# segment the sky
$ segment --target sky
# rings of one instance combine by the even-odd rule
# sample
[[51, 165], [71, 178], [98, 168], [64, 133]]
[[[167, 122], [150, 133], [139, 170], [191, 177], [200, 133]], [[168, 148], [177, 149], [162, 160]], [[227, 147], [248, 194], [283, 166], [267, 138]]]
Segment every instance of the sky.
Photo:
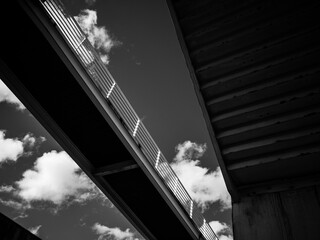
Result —
[[[221, 172], [216, 160], [200, 107], [197, 101], [187, 67], [177, 39], [172, 21], [165, 1], [91, 0], [63, 0], [64, 4], [72, 16], [74, 16], [107, 67], [176, 173], [189, 194], [202, 210], [207, 221], [222, 240], [233, 240], [231, 229], [231, 200], [225, 186]], [[0, 79], [0, 211], [43, 239], [93, 239], [138, 240], [144, 239], [90, 180], [4, 84]]]

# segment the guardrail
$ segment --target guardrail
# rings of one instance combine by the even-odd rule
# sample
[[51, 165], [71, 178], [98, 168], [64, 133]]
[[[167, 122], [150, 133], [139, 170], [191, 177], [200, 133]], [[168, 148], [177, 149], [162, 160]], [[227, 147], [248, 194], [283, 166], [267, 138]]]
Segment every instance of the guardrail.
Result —
[[150, 135], [142, 122], [104, 64], [101, 60], [100, 57], [83, 32], [75, 20], [67, 11], [59, 0], [42, 0], [41, 2], [47, 12], [57, 27], [58, 30], [72, 50], [108, 103], [112, 108], [122, 123], [128, 131], [139, 147], [166, 185], [171, 191], [193, 221], [206, 240], [216, 240], [218, 238], [204, 218], [200, 210], [191, 198], [170, 166], [168, 162]]

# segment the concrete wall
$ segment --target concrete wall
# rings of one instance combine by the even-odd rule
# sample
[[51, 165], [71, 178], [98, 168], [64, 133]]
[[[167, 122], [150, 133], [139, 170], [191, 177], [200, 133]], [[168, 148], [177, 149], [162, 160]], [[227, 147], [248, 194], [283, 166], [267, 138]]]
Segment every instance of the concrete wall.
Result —
[[303, 188], [295, 190], [263, 194], [255, 196], [242, 198], [240, 202], [233, 204], [233, 213], [234, 239], [237, 240], [291, 240], [313, 240], [320, 239], [320, 186], [312, 186], [314, 187]]

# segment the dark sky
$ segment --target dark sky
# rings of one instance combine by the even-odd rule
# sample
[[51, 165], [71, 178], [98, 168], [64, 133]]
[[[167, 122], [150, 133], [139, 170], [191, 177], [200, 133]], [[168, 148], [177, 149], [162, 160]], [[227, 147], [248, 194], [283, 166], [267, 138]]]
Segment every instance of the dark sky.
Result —
[[[109, 70], [140, 117], [144, 119], [144, 123], [168, 159], [172, 159], [175, 155], [174, 148], [178, 143], [189, 140], [201, 143], [205, 142], [209, 143], [209, 138], [202, 115], [201, 109], [198, 104], [180, 46], [177, 40], [174, 27], [165, 1], [157, 1], [139, 0], [135, 1], [119, 0], [98, 1], [90, 9], [97, 10], [98, 20], [98, 25], [105, 26], [114, 37], [123, 44], [118, 47], [113, 48], [110, 54]], [[78, 15], [80, 10], [89, 7], [85, 3], [81, 4], [77, 1], [66, 1], [68, 8], [73, 15]], [[206, 154], [213, 158], [202, 160], [204, 165], [215, 168], [217, 164], [210, 145]]]
[[[207, 143], [207, 150], [200, 160], [200, 166], [214, 171], [218, 166], [202, 114], [201, 110], [197, 101], [187, 67], [176, 36], [174, 27], [165, 1], [137, 0], [133, 1], [125, 0], [97, 0], [95, 4], [91, 5], [86, 4], [85, 1], [65, 0], [66, 7], [72, 15], [78, 15], [81, 10], [88, 8], [97, 11], [98, 21], [98, 26], [105, 26], [111, 36], [122, 44], [113, 48], [109, 54], [110, 60], [108, 68], [116, 81], [130, 102], [169, 162], [176, 156], [175, 146], [188, 140], [200, 144]], [[35, 210], [28, 212], [29, 217], [16, 220], [26, 227], [41, 225], [40, 236], [46, 239], [97, 239], [97, 235], [92, 234], [89, 226], [96, 222], [114, 227], [120, 227], [123, 231], [127, 228], [134, 229], [125, 220], [121, 219], [120, 214], [115, 208], [101, 206], [101, 202], [97, 200], [88, 203], [84, 206], [72, 205], [55, 214], [49, 211]], [[0, 106], [0, 130], [6, 130], [6, 138], [21, 138], [31, 131], [36, 137], [43, 136], [48, 140], [40, 145], [36, 153], [29, 157], [24, 157], [16, 163], [7, 163], [0, 166], [0, 184], [11, 184], [19, 179], [25, 170], [32, 167], [35, 160], [44, 153], [54, 150], [62, 151], [60, 147], [47, 133], [27, 111], [19, 111], [12, 105], [2, 102]], [[231, 209], [221, 211], [221, 206], [217, 201], [204, 211], [207, 222], [214, 221], [224, 222], [231, 226]], [[0, 211], [11, 217], [16, 217], [19, 213], [0, 204]], [[72, 223], [67, 228], [62, 225], [67, 222]], [[65, 230], [57, 232], [56, 228]], [[81, 227], [81, 223], [88, 227]]]

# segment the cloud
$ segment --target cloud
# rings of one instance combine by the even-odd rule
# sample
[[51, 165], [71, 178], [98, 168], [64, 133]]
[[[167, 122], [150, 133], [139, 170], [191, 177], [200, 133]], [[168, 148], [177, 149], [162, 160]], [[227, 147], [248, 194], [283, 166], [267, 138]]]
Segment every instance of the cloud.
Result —
[[0, 102], [5, 102], [16, 105], [16, 107], [20, 110], [24, 110], [25, 108], [25, 107], [21, 102], [11, 91], [4, 83], [0, 78]]
[[85, 0], [86, 4], [90, 5], [90, 6], [96, 3], [96, 0]]
[[211, 221], [209, 224], [214, 232], [218, 235], [219, 239], [220, 240], [233, 240], [232, 231], [230, 226], [229, 226], [225, 223], [217, 221]]
[[34, 146], [36, 142], [36, 138], [31, 134], [29, 133], [21, 140], [25, 143], [23, 144], [30, 147], [34, 147]]
[[196, 158], [201, 158], [205, 152], [207, 148], [206, 144], [200, 144], [194, 143], [190, 141], [185, 141], [185, 142], [176, 146], [175, 149], [177, 153], [174, 159], [175, 161], [179, 161], [188, 160]]
[[25, 204], [25, 203], [10, 199], [11, 200], [5, 200], [0, 198], [0, 203], [5, 206], [21, 211], [23, 211], [31, 207], [29, 206], [31, 205]]
[[229, 226], [226, 223], [218, 221], [212, 221], [210, 222], [209, 223], [210, 227], [212, 228], [214, 232], [218, 235], [228, 230], [229, 230]]
[[[45, 153], [35, 161], [32, 169], [27, 170], [23, 173], [22, 178], [14, 183], [14, 186], [10, 185], [4, 185], [0, 186], [0, 193], [7, 194], [18, 200], [6, 200], [0, 199], [0, 204], [19, 210], [23, 211], [30, 208], [44, 208], [43, 204], [38, 201], [46, 201], [52, 205], [46, 205], [45, 208], [55, 214], [60, 210], [73, 204], [86, 204], [87, 202], [95, 199], [104, 206], [112, 208], [113, 206], [110, 201], [100, 190], [82, 171], [75, 162], [71, 159], [67, 153], [63, 151], [61, 152], [52, 151], [48, 153]], [[32, 146], [38, 141], [28, 140], [29, 138], [22, 138]]]
[[220, 237], [219, 235], [219, 240], [233, 240], [233, 236], [231, 235], [221, 235]]
[[34, 227], [28, 228], [28, 229], [31, 233], [38, 236], [39, 234], [39, 230], [42, 226], [43, 225], [39, 225]]
[[101, 27], [97, 26], [97, 12], [93, 10], [85, 9], [86, 10], [82, 10], [78, 16], [75, 16], [75, 18], [81, 28], [86, 35], [88, 39], [90, 42], [98, 52], [100, 56], [102, 61], [106, 64], [108, 64], [110, 60], [109, 58], [109, 54], [112, 48], [121, 44], [120, 42], [113, 39], [108, 32], [105, 27]]
[[35, 201], [49, 201], [57, 205], [59, 205], [70, 198], [77, 199], [77, 202], [82, 202], [88, 200], [91, 196], [89, 192], [94, 190], [95, 186], [84, 173], [80, 170], [79, 166], [75, 163], [65, 151], [58, 152], [56, 151], [50, 151], [52, 152], [45, 153], [35, 161], [33, 168], [25, 171], [21, 180], [17, 181], [16, 183], [18, 187], [17, 194], [23, 199], [28, 202]]
[[23, 216], [27, 216], [25, 213], [26, 210], [31, 208], [31, 205], [27, 202], [20, 199], [16, 199], [16, 190], [13, 186], [9, 185], [4, 185], [0, 186], [0, 192], [5, 198], [0, 197], [0, 203], [1, 205], [15, 209], [19, 214], [19, 216], [15, 218], [23, 218]]
[[46, 139], [43, 137], [36, 138], [33, 135], [29, 133], [27, 134], [20, 140], [16, 138], [6, 138], [5, 136], [5, 132], [4, 130], [0, 130], [0, 165], [2, 162], [11, 161], [16, 161], [20, 156], [25, 155], [30, 155], [32, 154], [32, 150], [35, 145], [39, 143], [41, 143]]
[[92, 227], [92, 228], [95, 233], [99, 235], [99, 236], [98, 240], [109, 239], [110, 237], [115, 240], [138, 240], [138, 238], [134, 238], [134, 233], [130, 231], [130, 229], [129, 228], [124, 231], [117, 227], [113, 228], [110, 228], [106, 226], [102, 225], [98, 223], [95, 223]]
[[28, 217], [29, 215], [24, 212], [21, 213], [17, 216], [12, 219], [16, 221], [18, 219], [23, 219]]
[[3, 162], [10, 160], [12, 161], [16, 161], [20, 155], [21, 156], [23, 154], [24, 146], [23, 148], [24, 143], [23, 141], [16, 139], [9, 138], [5, 138], [5, 131], [1, 130], [0, 131], [0, 163]]
[[215, 171], [211, 171], [207, 168], [200, 166], [200, 161], [193, 158], [198, 158], [202, 157], [206, 150], [206, 144], [201, 144], [193, 143], [189, 141], [185, 141], [184, 143], [177, 145], [176, 150], [177, 153], [173, 161], [170, 165], [175, 172], [185, 188], [193, 200], [204, 210], [208, 208], [209, 204], [219, 201], [221, 205], [221, 210], [231, 208], [231, 198], [228, 192], [219, 166]]
[[0, 186], [0, 192], [10, 193], [15, 191], [15, 188], [13, 186], [9, 185], [4, 185]]

